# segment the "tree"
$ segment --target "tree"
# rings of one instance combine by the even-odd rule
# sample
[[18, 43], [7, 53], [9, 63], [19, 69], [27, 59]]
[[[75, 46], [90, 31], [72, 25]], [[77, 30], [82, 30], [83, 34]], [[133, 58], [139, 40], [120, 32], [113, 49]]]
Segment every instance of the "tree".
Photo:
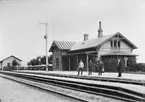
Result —
[[26, 64], [29, 66], [32, 64], [29, 62]]
[[46, 64], [46, 56], [42, 56], [44, 57], [41, 57], [41, 64]]
[[[40, 57], [42, 56], [36, 56], [38, 57], [34, 58], [27, 63], [28, 66], [32, 65], [33, 66], [37, 65], [46, 64], [46, 56]], [[52, 64], [52, 55], [48, 56], [48, 63], [51, 64]]]
[[30, 64], [33, 66], [37, 65], [36, 59], [32, 59], [31, 61], [30, 59]]
[[36, 65], [41, 65], [41, 56], [38, 56], [36, 59]]
[[51, 64], [52, 64], [52, 56], [51, 54], [48, 58], [48, 63]]
[[[42, 56], [44, 57], [41, 57], [41, 62], [42, 64], [46, 64], [46, 56]], [[51, 64], [52, 64], [52, 55], [48, 56], [48, 63]]]
[[17, 65], [19, 65], [17, 61], [15, 60], [12, 61], [12, 66], [15, 67]]

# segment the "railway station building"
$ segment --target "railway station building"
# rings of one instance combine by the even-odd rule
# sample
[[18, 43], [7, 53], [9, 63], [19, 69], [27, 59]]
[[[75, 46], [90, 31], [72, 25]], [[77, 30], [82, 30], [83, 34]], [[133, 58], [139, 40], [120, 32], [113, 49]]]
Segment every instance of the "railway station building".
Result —
[[75, 71], [77, 70], [78, 64], [81, 59], [83, 61], [85, 66], [84, 70], [87, 71], [88, 71], [88, 64], [91, 59], [94, 63], [97, 59], [101, 59], [103, 61], [104, 65], [104, 71], [111, 72], [113, 72], [117, 70], [116, 68], [117, 66], [117, 60], [118, 58], [122, 60], [124, 62], [124, 66], [126, 67], [130, 65], [128, 64], [135, 63], [136, 63], [136, 56], [138, 55], [133, 54], [133, 50], [138, 48], [137, 47], [136, 45], [135, 45], [128, 39], [119, 32], [109, 35], [103, 35], [103, 30], [101, 26], [101, 22], [99, 22], [98, 36], [95, 36], [97, 37], [93, 39], [89, 39], [89, 35], [88, 34], [84, 34], [84, 39], [82, 42], [78, 42], [60, 41], [53, 41], [51, 46], [49, 50], [49, 52], [52, 52], [53, 58], [53, 70]]

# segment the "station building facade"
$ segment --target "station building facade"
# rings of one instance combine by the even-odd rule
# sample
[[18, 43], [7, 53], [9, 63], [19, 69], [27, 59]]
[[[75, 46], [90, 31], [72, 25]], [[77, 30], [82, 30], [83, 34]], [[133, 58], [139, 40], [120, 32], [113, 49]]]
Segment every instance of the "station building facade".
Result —
[[88, 34], [84, 34], [84, 39], [82, 42], [78, 42], [60, 41], [53, 41], [53, 42], [49, 50], [49, 52], [52, 52], [53, 58], [53, 70], [58, 70], [75, 71], [77, 70], [79, 61], [81, 60], [84, 62], [85, 66], [84, 70], [87, 71], [88, 71], [88, 64], [90, 60], [94, 61], [94, 63], [97, 59], [101, 59], [103, 61], [104, 65], [104, 70], [110, 72], [116, 71], [117, 64], [117, 60], [118, 58], [122, 60], [124, 62], [124, 66], [126, 67], [130, 64], [132, 63], [136, 63], [136, 56], [138, 55], [133, 54], [133, 50], [138, 48], [133, 43], [120, 33], [118, 32], [114, 34], [108, 35], [103, 35], [103, 31], [101, 27], [101, 22], [99, 22], [98, 37], [97, 37], [93, 39], [89, 39], [89, 35]]

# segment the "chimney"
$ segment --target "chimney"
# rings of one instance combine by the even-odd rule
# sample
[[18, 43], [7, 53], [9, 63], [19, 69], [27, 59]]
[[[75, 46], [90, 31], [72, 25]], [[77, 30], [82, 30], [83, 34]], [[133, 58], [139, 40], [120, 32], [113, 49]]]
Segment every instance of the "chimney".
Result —
[[98, 33], [98, 37], [102, 37], [103, 35], [103, 31], [101, 27], [101, 21], [99, 21], [99, 26]]
[[88, 40], [88, 34], [84, 34], [84, 41]]

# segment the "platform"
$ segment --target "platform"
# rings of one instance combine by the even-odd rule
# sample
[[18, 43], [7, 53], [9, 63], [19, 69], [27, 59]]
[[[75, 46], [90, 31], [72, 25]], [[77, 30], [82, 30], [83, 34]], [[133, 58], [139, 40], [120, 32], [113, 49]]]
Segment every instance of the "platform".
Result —
[[[100, 76], [100, 74], [99, 76], [97, 72], [93, 72], [93, 74], [92, 75], [88, 75], [88, 72], [84, 71], [82, 76], [88, 76], [92, 77], [90, 76], [94, 77], [97, 76], [95, 77], [102, 77], [115, 78], [131, 79], [136, 80], [144, 80], [145, 82], [145, 74], [134, 74], [126, 73], [122, 73], [122, 77], [118, 77], [118, 73], [114, 73], [108, 72], [102, 73], [102, 75]], [[19, 70], [17, 71], [31, 72], [46, 73], [62, 74], [69, 75], [76, 75], [79, 73], [76, 71], [47, 71], [49, 72], [44, 71], [32, 70]]]
[[[128, 84], [113, 82], [109, 83], [111, 82], [104, 82], [98, 81], [88, 80], [82, 79], [84, 80], [71, 78], [56, 77], [56, 78], [66, 80], [73, 80], [86, 83], [91, 83], [104, 85], [117, 86], [128, 89], [133, 90], [137, 92], [145, 93], [145, 88], [143, 84], [143, 86], [137, 85]], [[97, 77], [101, 77], [116, 78], [114, 79], [118, 78], [121, 79], [119, 78], [125, 79], [140, 80], [141, 80], [145, 81], [145, 75], [141, 74], [136, 74], [122, 73], [122, 77], [117, 77], [118, 75], [118, 73], [111, 73], [105, 72], [107, 73], [102, 73], [102, 76], [98, 75], [99, 74], [95, 72], [91, 75], [88, 75], [88, 72], [83, 72], [83, 75], [82, 76]], [[44, 71], [40, 71], [36, 70], [38, 71], [34, 70], [36, 71], [32, 70], [20, 70], [18, 71], [27, 72], [31, 72], [40, 73], [51, 74], [49, 73], [53, 74], [57, 74], [70, 75], [76, 75], [77, 77], [78, 72], [76, 71], [46, 71], [48, 72]], [[42, 76], [45, 77], [49, 77], [54, 78], [54, 76]], [[37, 75], [40, 76], [42, 75]]]
[[[128, 83], [128, 84], [116, 82], [104, 81], [100, 81], [83, 79], [84, 80], [80, 79], [67, 77], [61, 77], [53, 76], [49, 75], [51, 76], [37, 74], [37, 73], [48, 74], [69, 75], [76, 75], [78, 78], [77, 73], [77, 71], [47, 71], [49, 72], [44, 71], [25, 70], [19, 70], [17, 71], [24, 72], [31, 72], [31, 73], [27, 73], [28, 75], [32, 73], [34, 72], [36, 76], [42, 77], [43, 76], [45, 78], [49, 78], [58, 80], [62, 79], [60, 80], [70, 81], [82, 83], [86, 84], [84, 83], [90, 84], [90, 83], [94, 85], [102, 85], [110, 87], [115, 87], [119, 90], [128, 90], [129, 92], [132, 91], [134, 93], [141, 94], [144, 98], [145, 92], [145, 84], [141, 85], [136, 85]], [[145, 75], [143, 74], [136, 74], [122, 73], [122, 77], [117, 77], [118, 73], [103, 73], [103, 75], [101, 76], [97, 75], [99, 74], [94, 72], [91, 76], [90, 74], [89, 76], [87, 72], [84, 72], [82, 76], [86, 76], [91, 78], [96, 77], [112, 78], [119, 80], [116, 78], [123, 79], [128, 79], [137, 80], [141, 80], [145, 81]]]

